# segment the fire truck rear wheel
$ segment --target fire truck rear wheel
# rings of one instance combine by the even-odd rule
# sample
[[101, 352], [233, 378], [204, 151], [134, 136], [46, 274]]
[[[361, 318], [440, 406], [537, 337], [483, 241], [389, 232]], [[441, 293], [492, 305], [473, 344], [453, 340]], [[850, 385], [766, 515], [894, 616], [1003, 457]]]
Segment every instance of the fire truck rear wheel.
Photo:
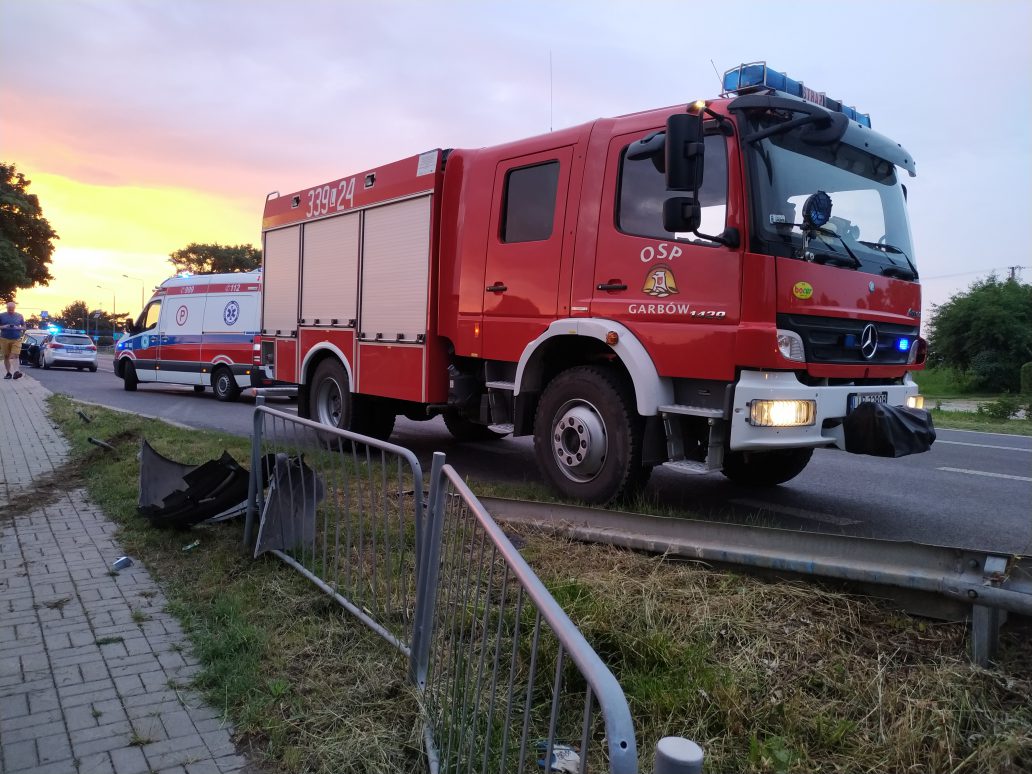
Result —
[[751, 486], [770, 487], [789, 481], [801, 473], [811, 459], [813, 452], [813, 448], [787, 449], [764, 452], [731, 452], [726, 455], [724, 462], [723, 475], [735, 483]]
[[637, 413], [632, 388], [621, 374], [611, 369], [583, 366], [564, 371], [548, 383], [539, 402], [535, 419], [534, 445], [538, 465], [545, 480], [562, 495], [590, 503], [602, 504], [635, 495], [647, 481], [649, 471], [642, 463], [643, 418]]
[[136, 391], [139, 382], [134, 365], [130, 362], [125, 362], [122, 367], [123, 387], [125, 391]]
[[240, 389], [231, 371], [228, 367], [217, 367], [212, 373], [211, 382], [213, 392], [217, 400], [225, 402], [229, 402], [236, 401], [240, 394]]
[[473, 422], [454, 411], [448, 411], [443, 414], [445, 425], [454, 438], [459, 441], [468, 442], [497, 440], [505, 437], [506, 433], [497, 432], [484, 425]]
[[352, 397], [347, 373], [339, 362], [333, 359], [327, 359], [318, 364], [312, 379], [307, 406], [307, 412], [310, 419], [333, 428], [351, 430], [352, 410]]

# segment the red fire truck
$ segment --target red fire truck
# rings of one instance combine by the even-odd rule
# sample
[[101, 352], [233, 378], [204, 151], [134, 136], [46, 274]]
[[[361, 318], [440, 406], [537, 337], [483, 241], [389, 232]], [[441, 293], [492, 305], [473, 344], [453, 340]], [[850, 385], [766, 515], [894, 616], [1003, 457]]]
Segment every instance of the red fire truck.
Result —
[[900, 170], [915, 174], [914, 160], [899, 144], [870, 129], [870, 118], [757, 62], [727, 71], [721, 98], [606, 119], [490, 148], [434, 150], [291, 194], [269, 194], [264, 211], [264, 289], [260, 340], [254, 344], [258, 382], [297, 384], [302, 415], [376, 437], [389, 437], [398, 414], [418, 421], [440, 414], [456, 439], [484, 440], [532, 434], [542, 478], [561, 493], [590, 502], [605, 502], [641, 489], [655, 464], [669, 464], [694, 472], [721, 471], [735, 482], [776, 485], [801, 473], [817, 446], [893, 457], [927, 449], [935, 435], [909, 371], [923, 367], [927, 344], [919, 337], [920, 293]]

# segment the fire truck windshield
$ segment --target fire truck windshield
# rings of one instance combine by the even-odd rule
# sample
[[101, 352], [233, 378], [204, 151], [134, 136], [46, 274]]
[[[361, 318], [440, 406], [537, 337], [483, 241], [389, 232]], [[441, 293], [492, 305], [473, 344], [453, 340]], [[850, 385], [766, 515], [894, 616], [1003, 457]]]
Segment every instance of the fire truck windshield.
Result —
[[[892, 162], [842, 142], [815, 145], [806, 141], [806, 127], [796, 127], [747, 144], [753, 196], [752, 250], [778, 256], [804, 258], [804, 234], [801, 226], [803, 201], [819, 190], [832, 197], [832, 217], [805, 246], [811, 259], [854, 270], [916, 280], [905, 193]], [[768, 129], [783, 120], [783, 115], [758, 111], [749, 116], [749, 134]]]

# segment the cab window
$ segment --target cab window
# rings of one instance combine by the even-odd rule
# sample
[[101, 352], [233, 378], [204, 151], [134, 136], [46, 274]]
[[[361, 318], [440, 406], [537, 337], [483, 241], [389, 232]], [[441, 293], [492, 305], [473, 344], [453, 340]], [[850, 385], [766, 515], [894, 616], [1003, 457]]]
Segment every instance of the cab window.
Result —
[[148, 306], [141, 316], [138, 326], [140, 332], [156, 328], [160, 315], [161, 301], [155, 301]]
[[[626, 157], [627, 147], [621, 152], [620, 177], [617, 198], [617, 228], [628, 234], [667, 240], [674, 239], [687, 240], [710, 246], [715, 243], [700, 239], [691, 234], [667, 232], [663, 227], [662, 216], [664, 202], [670, 197], [683, 196], [685, 192], [667, 191], [664, 174], [657, 170], [651, 159], [630, 160]], [[704, 234], [717, 235], [724, 231], [726, 224], [727, 194], [727, 154], [725, 137], [719, 133], [705, 136], [705, 161], [702, 186], [699, 193], [702, 221], [699, 231]]]
[[509, 243], [548, 240], [552, 234], [559, 175], [559, 161], [554, 161], [510, 170], [506, 176], [502, 214], [501, 233], [502, 242]]

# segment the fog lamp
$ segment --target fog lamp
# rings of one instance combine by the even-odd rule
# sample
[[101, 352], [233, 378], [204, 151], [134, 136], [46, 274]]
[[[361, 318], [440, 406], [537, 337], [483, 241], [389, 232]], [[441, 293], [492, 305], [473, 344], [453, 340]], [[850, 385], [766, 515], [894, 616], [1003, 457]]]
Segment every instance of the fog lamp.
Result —
[[816, 410], [816, 402], [812, 400], [753, 400], [750, 404], [750, 424], [763, 427], [786, 427], [807, 426], [815, 424]]
[[906, 398], [906, 407], [914, 409], [924, 409], [924, 395], [913, 395]]

